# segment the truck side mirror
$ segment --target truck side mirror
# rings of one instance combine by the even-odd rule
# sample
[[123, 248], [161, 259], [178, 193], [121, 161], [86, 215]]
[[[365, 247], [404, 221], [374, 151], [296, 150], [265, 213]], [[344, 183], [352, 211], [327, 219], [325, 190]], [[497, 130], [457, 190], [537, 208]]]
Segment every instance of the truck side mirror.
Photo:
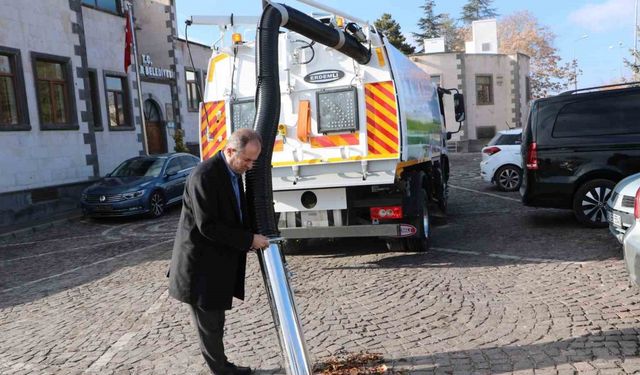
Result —
[[465, 112], [464, 99], [463, 94], [459, 93], [455, 93], [453, 96], [454, 105], [455, 119], [456, 122], [461, 122], [465, 120]]
[[452, 136], [453, 133], [451, 132], [447, 132], [446, 134], [446, 138], [447, 142], [449, 140], [451, 140]]

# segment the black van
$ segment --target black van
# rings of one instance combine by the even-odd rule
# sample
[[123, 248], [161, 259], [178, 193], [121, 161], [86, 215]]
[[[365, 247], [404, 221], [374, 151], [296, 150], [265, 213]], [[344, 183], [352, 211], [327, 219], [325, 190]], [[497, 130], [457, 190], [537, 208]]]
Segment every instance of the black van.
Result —
[[627, 175], [640, 172], [640, 82], [623, 86], [605, 86], [571, 91], [552, 97], [536, 100], [532, 105], [528, 120], [522, 136], [523, 180], [520, 190], [523, 203], [528, 206], [572, 209], [579, 223], [594, 227], [607, 227], [605, 205], [616, 183]]

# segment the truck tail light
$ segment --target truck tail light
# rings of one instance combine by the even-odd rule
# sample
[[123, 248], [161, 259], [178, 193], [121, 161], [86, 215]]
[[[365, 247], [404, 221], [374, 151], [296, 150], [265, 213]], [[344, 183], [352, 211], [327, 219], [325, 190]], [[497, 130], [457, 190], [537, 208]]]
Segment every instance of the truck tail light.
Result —
[[502, 150], [498, 147], [494, 146], [490, 147], [488, 147], [483, 149], [482, 152], [490, 156], [495, 154], [501, 151]]
[[640, 219], [640, 187], [637, 192], [636, 191], [634, 206], [634, 216], [636, 220]]
[[537, 149], [537, 144], [533, 141], [529, 146], [528, 148], [526, 161], [526, 165], [527, 169], [532, 170], [538, 170], [539, 166], [538, 164]]
[[383, 207], [370, 207], [370, 215], [372, 220], [391, 219], [402, 219], [402, 206], [385, 206]]

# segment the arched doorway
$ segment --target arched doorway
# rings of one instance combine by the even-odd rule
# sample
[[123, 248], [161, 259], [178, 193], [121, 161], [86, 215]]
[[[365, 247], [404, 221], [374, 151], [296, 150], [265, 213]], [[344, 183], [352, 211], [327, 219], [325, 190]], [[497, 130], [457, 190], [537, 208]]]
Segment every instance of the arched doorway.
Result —
[[166, 134], [159, 106], [153, 99], [146, 99], [144, 102], [144, 107], [145, 125], [147, 140], [149, 154], [158, 154], [167, 152], [167, 145]]

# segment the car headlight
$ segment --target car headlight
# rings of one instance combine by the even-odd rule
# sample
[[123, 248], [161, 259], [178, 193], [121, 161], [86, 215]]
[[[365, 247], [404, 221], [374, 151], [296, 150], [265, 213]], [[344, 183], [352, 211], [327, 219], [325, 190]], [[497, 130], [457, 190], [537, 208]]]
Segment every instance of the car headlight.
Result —
[[81, 196], [81, 200], [84, 201], [88, 200], [87, 199], [87, 193], [85, 192], [83, 192]]
[[145, 191], [143, 190], [139, 190], [139, 191], [123, 193], [123, 197], [125, 200], [137, 198], [143, 195]]

